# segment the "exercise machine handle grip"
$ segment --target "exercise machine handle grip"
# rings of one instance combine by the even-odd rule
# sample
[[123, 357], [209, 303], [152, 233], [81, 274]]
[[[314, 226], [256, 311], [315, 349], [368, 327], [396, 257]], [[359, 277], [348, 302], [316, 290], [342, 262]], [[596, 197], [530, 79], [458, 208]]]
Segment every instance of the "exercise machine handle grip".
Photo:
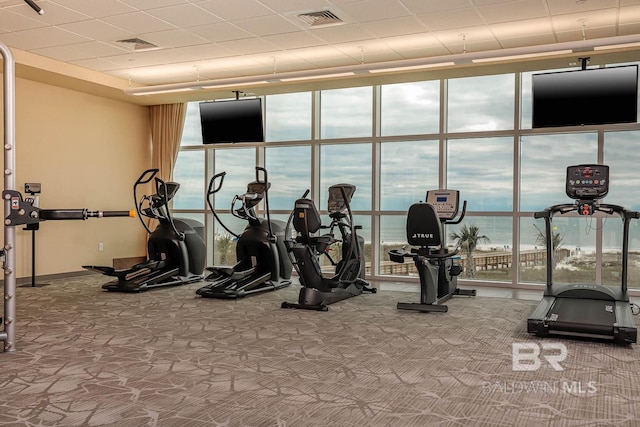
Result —
[[85, 220], [91, 217], [99, 218], [108, 217], [135, 217], [135, 211], [90, 211], [86, 209], [42, 209], [40, 212], [40, 220]]
[[128, 217], [135, 218], [136, 214], [135, 210], [130, 210], [128, 211], [92, 211], [88, 212], [88, 216], [91, 217]]
[[[224, 171], [213, 176], [210, 181], [209, 184], [207, 192], [207, 196], [217, 193], [221, 189], [223, 184], [224, 178], [226, 176], [226, 172]], [[220, 179], [218, 185], [215, 185], [215, 184], [219, 177]]]
[[151, 181], [159, 171], [159, 169], [155, 168], [153, 169], [149, 169], [144, 171], [137, 180], [135, 184], [135, 185], [144, 184], [145, 184]]

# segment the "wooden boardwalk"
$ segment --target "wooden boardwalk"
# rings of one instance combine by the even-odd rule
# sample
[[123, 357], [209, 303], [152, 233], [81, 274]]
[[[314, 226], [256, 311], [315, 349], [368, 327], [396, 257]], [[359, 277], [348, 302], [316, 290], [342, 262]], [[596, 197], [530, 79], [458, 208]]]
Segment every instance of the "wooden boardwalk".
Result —
[[[474, 258], [477, 271], [485, 270], [506, 269], [511, 267], [513, 262], [513, 253], [505, 251], [492, 251], [490, 252], [476, 252], [473, 257]], [[380, 274], [385, 275], [400, 275], [417, 274], [415, 266], [411, 259], [407, 258], [404, 263], [397, 263], [387, 260], [380, 262]], [[525, 266], [542, 265], [546, 263], [546, 251], [544, 249], [520, 251], [519, 262], [521, 266]], [[559, 260], [568, 257], [571, 252], [567, 249], [558, 249], [555, 259]], [[466, 256], [458, 253], [459, 259], [458, 261], [464, 269], [467, 263]], [[367, 273], [371, 272], [370, 262], [366, 264]]]

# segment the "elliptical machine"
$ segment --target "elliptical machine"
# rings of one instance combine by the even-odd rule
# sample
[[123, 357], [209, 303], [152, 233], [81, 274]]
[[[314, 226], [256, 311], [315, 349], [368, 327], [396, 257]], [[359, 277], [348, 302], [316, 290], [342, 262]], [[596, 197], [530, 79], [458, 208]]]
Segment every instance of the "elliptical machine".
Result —
[[[133, 186], [134, 199], [137, 215], [149, 236], [147, 246], [149, 259], [126, 269], [117, 269], [106, 266], [83, 266], [83, 268], [111, 276], [117, 277], [117, 281], [104, 284], [102, 288], [109, 291], [126, 292], [140, 292], [153, 288], [191, 283], [202, 280], [206, 253], [204, 238], [204, 227], [200, 222], [190, 219], [178, 219], [172, 217], [168, 205], [178, 190], [180, 185], [175, 182], [166, 182], [156, 176], [158, 169], [149, 169], [142, 173]], [[155, 178], [155, 193], [149, 196], [145, 195], [138, 201], [137, 190], [140, 185], [148, 183]], [[159, 224], [152, 233], [142, 217], [157, 219]]]
[[414, 246], [408, 253], [405, 247], [388, 251], [390, 260], [399, 263], [404, 263], [405, 258], [412, 258], [414, 262], [420, 278], [420, 288], [421, 294], [419, 303], [406, 303], [400, 302], [396, 305], [398, 309], [426, 312], [448, 312], [448, 306], [441, 304], [455, 295], [476, 296], [476, 290], [462, 290], [457, 287], [457, 276], [461, 273], [462, 269], [460, 265], [454, 263], [454, 257], [459, 253], [459, 247], [449, 253], [445, 243], [444, 225], [461, 223], [466, 213], [466, 201], [464, 201], [462, 211], [458, 218], [459, 206], [459, 190], [440, 189], [427, 191], [426, 202], [415, 203], [409, 209], [406, 222], [407, 240], [410, 246]]
[[[256, 179], [248, 184], [246, 193], [234, 197], [231, 204], [232, 215], [249, 222], [242, 234], [238, 235], [225, 226], [218, 216], [214, 208], [213, 195], [221, 189], [226, 172], [217, 173], [210, 181], [207, 193], [207, 203], [214, 216], [227, 232], [237, 238], [236, 247], [237, 264], [231, 266], [220, 266], [206, 267], [210, 273], [205, 280], [213, 282], [195, 291], [197, 295], [208, 298], [227, 299], [237, 299], [253, 294], [280, 289], [291, 285], [292, 266], [287, 256], [284, 241], [285, 225], [283, 221], [271, 220], [268, 199], [268, 190], [270, 186], [267, 177], [267, 170], [261, 167], [256, 167]], [[254, 208], [265, 199], [266, 219], [258, 218]], [[235, 205], [237, 201], [243, 203], [238, 209]]]
[[[306, 198], [308, 191], [295, 204], [286, 227], [286, 235], [290, 236], [289, 229], [292, 222], [298, 235], [295, 240], [286, 240], [288, 252], [293, 254], [294, 259], [293, 263], [303, 286], [299, 294], [298, 303], [283, 302], [281, 307], [328, 311], [328, 305], [367, 292], [376, 293], [377, 289], [372, 287], [365, 281], [364, 246], [364, 239], [357, 235], [356, 230], [362, 228], [354, 224], [350, 201], [357, 188], [352, 184], [338, 184], [329, 188], [328, 210], [332, 223], [328, 226], [322, 226], [320, 215], [313, 201]], [[324, 277], [318, 259], [320, 255], [325, 255], [335, 267], [335, 275], [331, 277]], [[341, 260], [336, 263], [326, 251], [336, 242], [342, 242]], [[313, 236], [320, 228], [329, 228], [329, 234]], [[336, 227], [341, 235], [340, 241], [333, 236]]]

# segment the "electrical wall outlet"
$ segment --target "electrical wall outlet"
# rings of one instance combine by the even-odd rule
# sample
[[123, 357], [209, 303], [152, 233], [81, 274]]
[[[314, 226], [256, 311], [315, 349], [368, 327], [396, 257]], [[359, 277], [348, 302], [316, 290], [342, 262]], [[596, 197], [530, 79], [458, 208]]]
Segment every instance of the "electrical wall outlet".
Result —
[[104, 249], [104, 245], [101, 241], [99, 244], [98, 242], [98, 251], [103, 251]]

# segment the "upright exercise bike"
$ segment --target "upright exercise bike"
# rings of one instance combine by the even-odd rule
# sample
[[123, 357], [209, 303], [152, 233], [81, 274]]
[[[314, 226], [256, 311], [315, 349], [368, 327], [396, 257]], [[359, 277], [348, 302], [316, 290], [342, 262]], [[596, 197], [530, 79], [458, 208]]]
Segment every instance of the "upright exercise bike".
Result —
[[[267, 178], [267, 170], [261, 167], [256, 167], [256, 179], [248, 184], [246, 193], [234, 197], [231, 204], [231, 211], [234, 216], [249, 222], [242, 234], [238, 235], [225, 226], [216, 213], [214, 206], [213, 196], [221, 189], [226, 172], [217, 173], [210, 181], [207, 193], [207, 202], [214, 216], [224, 229], [236, 238], [236, 253], [237, 263], [232, 266], [220, 266], [206, 267], [210, 273], [205, 280], [213, 282], [195, 291], [197, 295], [210, 298], [227, 299], [237, 299], [253, 294], [281, 289], [291, 284], [292, 265], [286, 254], [284, 243], [285, 222], [276, 220], [271, 220], [268, 201], [268, 192], [270, 185]], [[267, 219], [257, 217], [255, 207], [264, 199]], [[240, 207], [236, 208], [237, 201], [241, 203]]]
[[[282, 308], [294, 308], [327, 311], [330, 304], [368, 292], [375, 293], [377, 289], [370, 287], [365, 280], [364, 247], [364, 239], [357, 235], [356, 229], [362, 228], [354, 224], [350, 201], [357, 187], [350, 184], [338, 184], [329, 188], [328, 210], [332, 223], [328, 226], [322, 226], [320, 215], [313, 201], [306, 198], [306, 194], [296, 201], [288, 222], [286, 236], [290, 236], [288, 231], [292, 223], [298, 235], [295, 240], [287, 240], [287, 249], [294, 258], [293, 263], [303, 286], [299, 294], [298, 303], [282, 302]], [[322, 273], [318, 258], [323, 253], [336, 268], [335, 275], [326, 278]], [[333, 244], [342, 241], [341, 261], [335, 262], [327, 252]], [[329, 228], [329, 233], [318, 236], [312, 235], [322, 228]], [[335, 228], [339, 230], [341, 239], [336, 239], [334, 233]]]
[[[605, 165], [576, 165], [567, 167], [566, 184], [566, 193], [575, 203], [554, 205], [534, 214], [534, 218], [541, 218], [545, 220], [547, 266], [547, 284], [543, 298], [528, 319], [528, 333], [543, 337], [551, 335], [558, 336], [582, 337], [608, 340], [623, 346], [637, 342], [637, 329], [633, 318], [627, 289], [628, 269], [629, 233], [631, 219], [640, 218], [640, 212], [631, 211], [621, 206], [598, 202], [609, 192], [609, 167]], [[554, 214], [565, 214], [576, 211], [579, 215], [591, 216], [598, 212], [608, 215], [615, 214], [621, 218], [623, 227], [621, 279], [621, 287], [590, 284], [575, 284], [553, 285], [553, 242], [551, 222]]]
[[426, 202], [415, 203], [409, 209], [406, 222], [407, 240], [411, 248], [409, 252], [404, 248], [389, 251], [390, 260], [399, 263], [404, 263], [405, 258], [412, 258], [419, 274], [421, 295], [419, 303], [406, 303], [400, 302], [396, 305], [398, 309], [426, 312], [448, 312], [448, 306], [443, 303], [455, 295], [470, 296], [476, 296], [476, 290], [465, 290], [457, 288], [457, 276], [461, 273], [462, 269], [460, 265], [454, 262], [454, 257], [459, 253], [459, 247], [450, 252], [446, 247], [445, 240], [444, 225], [461, 223], [466, 211], [466, 200], [459, 216], [459, 194], [457, 190], [440, 189], [427, 191]]
[[[206, 253], [204, 238], [204, 227], [200, 222], [190, 219], [172, 218], [168, 204], [174, 197], [179, 188], [179, 184], [175, 182], [166, 182], [157, 177], [158, 169], [149, 169], [142, 173], [134, 185], [133, 191], [136, 211], [144, 228], [149, 234], [147, 245], [148, 259], [127, 269], [117, 269], [106, 266], [83, 266], [83, 268], [118, 278], [117, 280], [103, 285], [102, 288], [109, 291], [124, 292], [139, 292], [159, 287], [181, 285], [202, 280]], [[139, 202], [137, 192], [139, 186], [153, 181], [155, 185], [155, 194], [142, 196]], [[158, 225], [152, 233], [144, 218], [159, 220]]]

